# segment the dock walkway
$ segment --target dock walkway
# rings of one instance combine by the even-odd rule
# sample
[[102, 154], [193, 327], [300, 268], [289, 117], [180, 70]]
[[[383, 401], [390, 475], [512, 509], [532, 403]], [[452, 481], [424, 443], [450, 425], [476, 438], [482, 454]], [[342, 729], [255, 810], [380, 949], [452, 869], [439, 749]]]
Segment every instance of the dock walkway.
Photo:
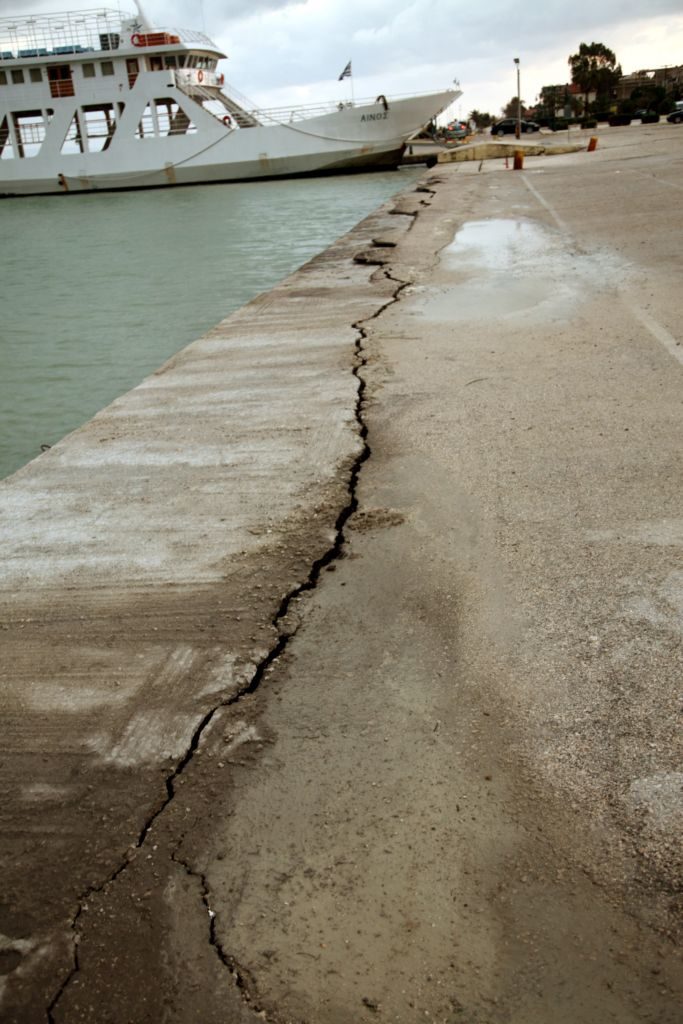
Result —
[[676, 125], [613, 129], [595, 153], [529, 159], [525, 172], [505, 171], [501, 164], [440, 166], [297, 273], [232, 316], [74, 434], [0, 485], [3, 653], [0, 842], [5, 897], [0, 904], [2, 1021], [241, 1024], [256, 1021], [350, 1024], [372, 1020], [555, 1024], [677, 1022], [683, 989], [679, 952], [683, 769], [680, 737], [683, 589], [680, 282], [682, 243], [676, 220], [683, 135]]

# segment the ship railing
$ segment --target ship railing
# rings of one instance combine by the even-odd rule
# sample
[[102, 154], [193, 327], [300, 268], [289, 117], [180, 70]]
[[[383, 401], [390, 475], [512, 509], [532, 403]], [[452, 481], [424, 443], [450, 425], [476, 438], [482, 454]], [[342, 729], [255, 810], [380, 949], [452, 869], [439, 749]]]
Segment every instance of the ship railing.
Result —
[[[274, 108], [260, 108], [251, 100], [230, 84], [223, 81], [223, 75], [216, 75], [216, 84], [220, 85], [220, 97], [228, 112], [233, 116], [240, 127], [249, 127], [268, 124], [290, 124], [296, 121], [302, 121], [318, 115], [325, 115], [351, 105], [331, 102], [319, 104], [298, 105]], [[206, 72], [204, 81], [199, 85], [197, 81], [197, 70], [180, 69], [175, 72], [175, 81], [177, 86], [188, 95], [199, 100], [210, 100], [215, 98], [217, 90], [210, 90], [205, 87], [213, 76]]]
[[196, 46], [218, 50], [215, 44], [204, 33], [187, 29], [164, 28], [144, 29], [130, 34], [131, 15], [119, 9], [97, 8], [70, 12], [0, 18], [0, 59], [30, 58], [142, 47], [155, 47], [177, 44]]
[[178, 28], [167, 28], [163, 29], [155, 29], [154, 32], [161, 32], [178, 37], [183, 44], [192, 46], [207, 47], [213, 49], [217, 49], [216, 45], [206, 34], [194, 30]]
[[39, 145], [44, 141], [46, 133], [46, 127], [44, 119], [39, 114], [31, 120], [21, 120], [17, 125], [17, 130], [20, 142], [25, 145]]
[[337, 102], [330, 101], [325, 103], [307, 104], [268, 108], [259, 108], [258, 115], [264, 123], [284, 124], [307, 120], [313, 117], [326, 115], [356, 105], [352, 102], [341, 101]]
[[122, 12], [114, 9], [99, 8], [88, 10], [0, 19], [0, 52], [2, 59], [23, 58], [80, 53], [89, 51], [118, 49], [121, 38]]
[[[244, 110], [262, 124], [277, 124], [282, 125], [295, 123], [319, 116], [325, 116], [337, 111], [342, 111], [346, 109], [381, 105], [389, 110], [392, 101], [411, 98], [419, 98], [420, 95], [428, 96], [432, 93], [416, 94], [412, 93], [396, 95], [372, 97], [350, 100], [329, 101], [324, 103], [298, 104], [289, 106], [266, 108], [256, 107], [243, 97], [242, 104]], [[230, 86], [226, 86], [226, 92], [229, 88], [230, 95], [238, 95]]]
[[53, 98], [71, 97], [75, 95], [75, 88], [72, 78], [57, 80], [50, 80], [49, 84], [50, 88], [50, 93]]
[[[261, 108], [226, 82], [221, 91], [223, 100], [227, 100], [226, 106], [241, 127], [274, 124], [281, 125], [306, 120], [312, 117], [325, 115], [352, 105], [332, 102], [321, 104], [295, 105], [286, 107], [270, 108]], [[198, 91], [196, 87], [189, 92], [195, 93]]]

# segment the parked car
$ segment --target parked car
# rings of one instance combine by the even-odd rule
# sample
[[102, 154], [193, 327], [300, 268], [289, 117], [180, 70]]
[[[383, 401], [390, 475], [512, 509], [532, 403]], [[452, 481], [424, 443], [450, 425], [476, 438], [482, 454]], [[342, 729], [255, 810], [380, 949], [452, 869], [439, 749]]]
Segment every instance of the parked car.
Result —
[[[493, 124], [491, 128], [491, 134], [499, 136], [506, 134], [515, 134], [517, 126], [517, 118], [505, 118]], [[540, 130], [540, 125], [533, 121], [522, 119], [520, 123], [520, 128], [523, 133], [532, 133]]]
[[667, 116], [667, 121], [671, 123], [683, 123], [683, 109], [676, 109]]

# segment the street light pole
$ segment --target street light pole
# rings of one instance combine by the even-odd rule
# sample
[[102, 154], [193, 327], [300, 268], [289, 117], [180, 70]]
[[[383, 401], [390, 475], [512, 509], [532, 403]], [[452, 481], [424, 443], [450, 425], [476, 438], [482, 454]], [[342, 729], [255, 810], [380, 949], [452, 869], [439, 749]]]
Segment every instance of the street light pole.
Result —
[[521, 138], [521, 104], [520, 81], [520, 59], [517, 57], [513, 59], [516, 66], [517, 78], [517, 116], [516, 129], [515, 133], [518, 140]]

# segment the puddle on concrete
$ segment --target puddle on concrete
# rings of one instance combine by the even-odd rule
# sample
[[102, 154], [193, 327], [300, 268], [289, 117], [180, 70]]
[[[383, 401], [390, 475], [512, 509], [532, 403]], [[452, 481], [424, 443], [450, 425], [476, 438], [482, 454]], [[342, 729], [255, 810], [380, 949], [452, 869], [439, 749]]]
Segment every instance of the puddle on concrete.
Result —
[[417, 301], [419, 315], [438, 322], [458, 320], [463, 322], [501, 318], [525, 323], [565, 320], [590, 292], [601, 260], [571, 250], [565, 236], [531, 221], [520, 219], [491, 219], [466, 223], [458, 232], [453, 242], [441, 252], [442, 269], [453, 274], [453, 283], [425, 290]]
[[453, 242], [442, 251], [442, 262], [447, 266], [453, 262], [460, 263], [464, 258], [471, 266], [482, 267], [498, 271], [515, 270], [522, 263], [537, 262], [548, 243], [550, 234], [533, 222], [523, 220], [494, 219], [482, 221], [467, 222], [458, 232]]

